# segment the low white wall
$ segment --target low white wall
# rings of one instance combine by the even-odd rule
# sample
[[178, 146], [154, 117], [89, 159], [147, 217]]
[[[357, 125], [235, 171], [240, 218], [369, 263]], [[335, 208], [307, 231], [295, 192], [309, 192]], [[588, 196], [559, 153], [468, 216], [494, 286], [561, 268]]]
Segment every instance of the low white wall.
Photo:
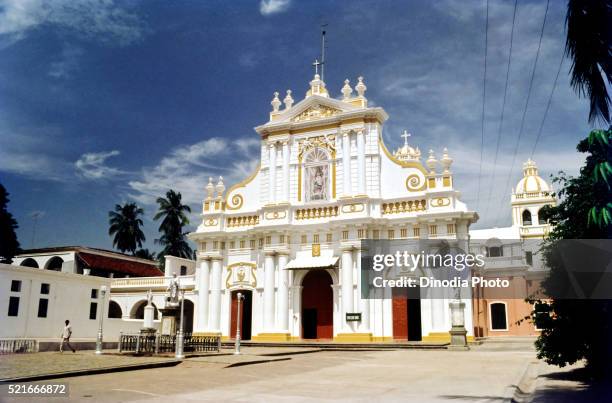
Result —
[[[18, 338], [59, 339], [66, 319], [70, 320], [73, 331], [73, 340], [96, 339], [102, 300], [100, 290], [97, 299], [91, 297], [92, 288], [99, 290], [105, 285], [109, 291], [111, 279], [30, 268], [10, 265], [0, 264], [0, 338]], [[143, 325], [143, 320], [108, 318], [108, 311], [110, 292], [107, 291], [104, 303], [105, 309], [103, 325], [105, 341], [117, 341], [120, 333], [137, 333]], [[10, 297], [19, 298], [19, 307], [17, 316], [8, 316]], [[37, 317], [40, 298], [48, 299], [47, 315], [43, 318]], [[96, 319], [89, 319], [91, 302], [97, 302]], [[20, 291], [11, 291], [12, 281], [21, 281]], [[49, 285], [49, 294], [41, 294], [42, 283]], [[161, 321], [158, 320], [153, 323], [158, 329]]]

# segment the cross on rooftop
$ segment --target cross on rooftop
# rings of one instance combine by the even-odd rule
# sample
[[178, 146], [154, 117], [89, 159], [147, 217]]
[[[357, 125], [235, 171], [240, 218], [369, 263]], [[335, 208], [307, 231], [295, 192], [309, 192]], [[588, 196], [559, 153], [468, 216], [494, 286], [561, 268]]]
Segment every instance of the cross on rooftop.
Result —
[[404, 144], [406, 145], [408, 144], [407, 141], [409, 136], [410, 138], [411, 134], [406, 131], [408, 130], [404, 130], [403, 135], [402, 133], [401, 137], [404, 138]]
[[321, 67], [322, 63], [317, 60], [319, 59], [315, 59], [315, 62], [312, 64], [315, 68], [315, 74], [318, 74], [318, 69], [320, 65]]

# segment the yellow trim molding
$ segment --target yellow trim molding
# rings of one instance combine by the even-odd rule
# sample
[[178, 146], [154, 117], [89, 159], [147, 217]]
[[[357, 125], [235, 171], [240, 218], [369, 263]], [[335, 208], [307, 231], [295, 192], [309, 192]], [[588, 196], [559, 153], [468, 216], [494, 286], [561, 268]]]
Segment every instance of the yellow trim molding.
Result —
[[333, 341], [343, 343], [355, 343], [372, 342], [373, 338], [371, 333], [339, 333], [334, 337]]
[[[451, 339], [450, 333], [446, 332], [431, 332], [427, 335], [422, 337], [422, 341], [425, 342], [450, 343]], [[473, 342], [474, 340], [474, 336], [468, 335], [467, 337], [467, 341], [469, 342]]]
[[255, 341], [278, 342], [287, 342], [292, 340], [291, 334], [287, 333], [260, 333], [257, 335], [252, 336], [252, 340]]

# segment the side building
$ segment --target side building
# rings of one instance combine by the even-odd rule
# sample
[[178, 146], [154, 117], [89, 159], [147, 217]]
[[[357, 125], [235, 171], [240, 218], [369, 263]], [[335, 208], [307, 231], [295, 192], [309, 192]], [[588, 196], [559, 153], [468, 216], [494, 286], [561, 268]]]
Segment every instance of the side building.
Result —
[[541, 216], [540, 211], [544, 206], [556, 204], [551, 185], [539, 176], [536, 162], [529, 160], [523, 164], [523, 176], [514, 188], [511, 197], [512, 226], [508, 227], [486, 229], [470, 230], [470, 252], [486, 255], [485, 266], [472, 274], [491, 279], [499, 278], [510, 281], [509, 291], [491, 288], [474, 288], [473, 293], [473, 312], [474, 332], [477, 337], [520, 336], [536, 336], [539, 332], [529, 320], [522, 320], [532, 312], [532, 306], [525, 301], [526, 296], [541, 296], [540, 284], [549, 271], [544, 265], [539, 250], [545, 237], [551, 230], [550, 224]]

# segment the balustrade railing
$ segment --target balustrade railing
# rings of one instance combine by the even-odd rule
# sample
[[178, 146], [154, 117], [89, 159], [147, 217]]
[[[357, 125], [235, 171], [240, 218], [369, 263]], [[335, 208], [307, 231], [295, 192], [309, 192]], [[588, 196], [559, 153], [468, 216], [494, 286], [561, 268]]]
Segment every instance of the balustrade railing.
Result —
[[[121, 333], [119, 340], [118, 349], [120, 353], [150, 354], [169, 353], [174, 352], [176, 347], [176, 335], [146, 334], [133, 334]], [[187, 332], [184, 339], [184, 352], [220, 352], [221, 340], [220, 336], [207, 336], [193, 335]]]
[[0, 354], [28, 353], [32, 353], [37, 351], [37, 345], [36, 340], [30, 339], [2, 339], [0, 342]]

